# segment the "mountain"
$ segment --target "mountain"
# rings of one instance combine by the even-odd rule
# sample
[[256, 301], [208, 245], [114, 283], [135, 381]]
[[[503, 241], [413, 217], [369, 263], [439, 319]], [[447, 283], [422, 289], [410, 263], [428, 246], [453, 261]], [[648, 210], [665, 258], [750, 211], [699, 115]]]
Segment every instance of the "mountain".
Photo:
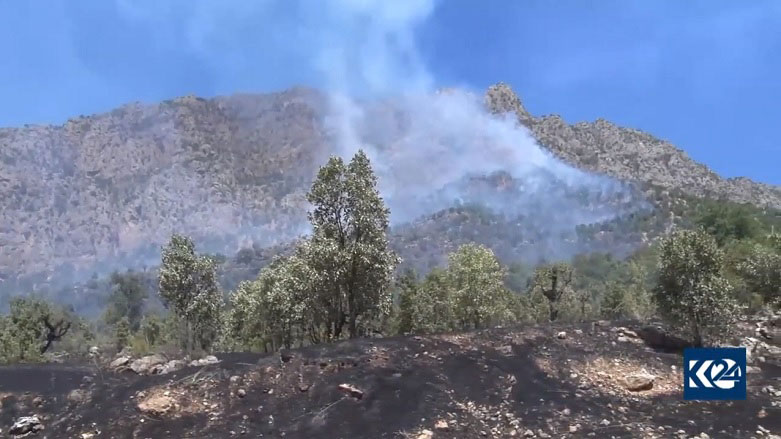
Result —
[[[781, 187], [755, 182], [744, 177], [724, 179], [704, 165], [693, 160], [684, 152], [670, 143], [636, 129], [620, 127], [604, 119], [568, 124], [558, 115], [534, 117], [524, 107], [521, 101], [508, 85], [501, 83], [489, 88], [486, 94], [486, 105], [495, 113], [511, 112], [516, 114], [519, 122], [530, 130], [538, 141], [563, 160], [581, 169], [604, 174], [623, 180], [641, 182], [667, 189], [675, 189], [694, 196], [724, 199], [739, 203], [748, 203], [764, 207], [781, 208]], [[693, 127], [693, 129], [705, 129], [705, 127]]]
[[[276, 93], [232, 96], [205, 99], [189, 96], [152, 104], [131, 103], [104, 114], [78, 117], [58, 126], [31, 125], [0, 129], [0, 278], [5, 284], [20, 289], [19, 279], [35, 276], [45, 280], [95, 270], [156, 263], [160, 247], [173, 232], [188, 234], [209, 251], [231, 254], [248, 246], [270, 246], [288, 242], [306, 231], [306, 191], [319, 166], [342, 145], [341, 134], [326, 122], [329, 98], [313, 89], [296, 88]], [[397, 202], [395, 206], [424, 206], [395, 228], [399, 247], [444, 246], [413, 237], [438, 228], [451, 235], [450, 243], [471, 239], [450, 225], [483, 216], [506, 246], [520, 248], [536, 233], [533, 226], [546, 227], [554, 216], [571, 220], [565, 241], [573, 239], [575, 225], [604, 221], [635, 211], [630, 205], [653, 188], [781, 208], [781, 189], [743, 179], [723, 179], [672, 145], [636, 130], [618, 127], [606, 121], [568, 125], [558, 116], [533, 117], [525, 110], [519, 98], [504, 83], [491, 87], [485, 95], [485, 106], [494, 114], [511, 112], [551, 154], [582, 170], [630, 183], [630, 189], [602, 189], [616, 186], [600, 180], [586, 191], [535, 171], [534, 182], [548, 181], [565, 205], [544, 204], [548, 190], [536, 194], [513, 174], [471, 175], [445, 185], [436, 204]], [[427, 139], [425, 113], [409, 115], [403, 107], [381, 103], [364, 106], [367, 123], [362, 126], [369, 140], [380, 143], [389, 156], [398, 153], [405, 142], [433, 141], [445, 155], [450, 145], [461, 141], [449, 131], [435, 133], [438, 139]], [[522, 199], [532, 212], [454, 213], [447, 189], [466, 183], [458, 190], [478, 200], [489, 200], [482, 187], [501, 191], [509, 187], [518, 196], [499, 198], [505, 204]], [[403, 138], [405, 127], [422, 122], [423, 137]], [[440, 171], [446, 172], [459, 156], [442, 156]], [[642, 240], [637, 232], [631, 240], [615, 244], [624, 248]], [[614, 209], [613, 217], [599, 213], [607, 205]], [[467, 168], [480, 150], [467, 158], [461, 164]], [[548, 235], [560, 232], [550, 228]]]

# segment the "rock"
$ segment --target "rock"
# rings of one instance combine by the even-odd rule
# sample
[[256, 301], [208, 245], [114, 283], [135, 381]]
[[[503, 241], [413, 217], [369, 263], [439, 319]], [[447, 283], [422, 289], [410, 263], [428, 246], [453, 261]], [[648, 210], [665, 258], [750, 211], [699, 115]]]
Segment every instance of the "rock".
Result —
[[617, 339], [618, 342], [629, 342], [630, 340], [626, 337], [622, 335], [620, 336], [618, 336]]
[[753, 366], [746, 366], [746, 373], [749, 374], [756, 374], [761, 373], [761, 369], [759, 367]]
[[167, 359], [161, 355], [153, 354], [134, 360], [130, 365], [130, 369], [134, 372], [141, 375], [151, 374], [153, 368], [158, 365], [165, 363]]
[[117, 369], [126, 366], [130, 363], [131, 359], [129, 356], [120, 356], [111, 362], [109, 366], [114, 369]]
[[633, 391], [643, 391], [652, 389], [655, 380], [655, 376], [649, 374], [644, 372], [627, 375], [625, 378], [625, 385], [628, 390]]
[[530, 429], [526, 429], [524, 433], [524, 437], [530, 438], [535, 436], [535, 433]]
[[11, 427], [8, 432], [10, 434], [16, 436], [24, 435], [29, 433], [33, 433], [41, 430], [44, 428], [38, 416], [34, 415], [35, 416], [22, 417], [18, 419]]
[[240, 388], [240, 389], [237, 390], [237, 396], [241, 398], [244, 398], [246, 395], [246, 390]]
[[239, 376], [235, 375], [233, 376], [231, 376], [229, 380], [231, 384], [235, 384], [239, 382], [241, 378]]
[[34, 398], [32, 402], [35, 407], [39, 407], [42, 406], [44, 401], [42, 397], [38, 396]]
[[205, 357], [198, 360], [194, 360], [189, 363], [190, 366], [197, 367], [205, 366], [219, 363], [220, 361], [216, 356], [210, 355]]
[[347, 384], [340, 384], [338, 387], [339, 390], [349, 395], [354, 398], [359, 399], [363, 398], [363, 391], [362, 391], [355, 387], [351, 385]]
[[563, 331], [556, 333], [556, 337], [559, 339], [566, 339], [567, 335], [566, 332]]
[[438, 420], [435, 424], [435, 429], [438, 430], [444, 431], [449, 429], [449, 425], [448, 425], [447, 421], [443, 420]]
[[159, 395], [154, 395], [144, 399], [136, 406], [141, 412], [148, 415], [157, 417], [162, 416], [170, 412], [174, 406], [174, 399], [169, 396]]
[[88, 353], [89, 351], [89, 356], [94, 357], [96, 357], [100, 355], [100, 351], [99, 347], [95, 346], [93, 346], [89, 348]]
[[151, 374], [161, 374], [161, 375], [170, 373], [178, 370], [184, 367], [187, 364], [181, 360], [171, 360], [166, 363], [157, 365], [153, 367], [150, 371]]
[[432, 439], [434, 434], [431, 430], [424, 429], [418, 434], [417, 439]]
[[610, 421], [606, 419], [602, 419], [600, 423], [600, 425], [604, 426], [608, 426], [610, 425]]
[[89, 395], [85, 390], [81, 389], [76, 389], [72, 391], [67, 395], [67, 400], [71, 403], [75, 404], [79, 404], [84, 402], [88, 399]]

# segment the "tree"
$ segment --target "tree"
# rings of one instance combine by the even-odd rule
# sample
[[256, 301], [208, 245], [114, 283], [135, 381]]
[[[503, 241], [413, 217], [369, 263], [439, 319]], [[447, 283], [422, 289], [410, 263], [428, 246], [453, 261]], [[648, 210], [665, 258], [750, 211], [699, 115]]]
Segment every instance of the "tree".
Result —
[[731, 239], [741, 240], [755, 238], [759, 232], [759, 224], [755, 217], [753, 217], [751, 211], [748, 206], [742, 205], [738, 205], [721, 201], [708, 201], [703, 203], [696, 215], [695, 224], [705, 230], [715, 238], [719, 246], [723, 245]]
[[106, 323], [110, 325], [114, 325], [123, 318], [127, 318], [130, 332], [135, 332], [139, 329], [144, 309], [144, 301], [148, 296], [148, 289], [141, 274], [128, 271], [128, 272], [123, 274], [114, 272], [111, 276], [110, 283], [112, 291], [109, 301], [109, 306], [105, 316]]
[[10, 300], [9, 309], [9, 314], [0, 318], [0, 360], [9, 362], [14, 361], [37, 361], [50, 348], [53, 343], [62, 339], [68, 332], [72, 323], [66, 314], [60, 310], [56, 310], [46, 301], [28, 297], [16, 297]]
[[712, 342], [727, 334], [740, 309], [730, 292], [731, 286], [722, 274], [723, 254], [719, 248], [716, 239], [702, 229], [692, 231], [688, 230], [677, 231], [662, 241], [659, 265], [658, 282], [654, 290], [654, 295], [660, 311], [665, 318], [689, 335], [696, 347]]
[[542, 295], [547, 299], [549, 311], [549, 320], [554, 321], [558, 319], [560, 311], [560, 306], [565, 296], [574, 294], [572, 287], [574, 271], [570, 265], [565, 263], [555, 263], [538, 267], [535, 271], [532, 284], [535, 291]]
[[180, 319], [183, 325], [183, 336], [182, 345], [188, 351], [192, 351], [196, 346], [207, 351], [210, 348], [218, 333], [222, 304], [222, 297], [217, 283], [215, 263], [210, 257], [196, 255], [192, 240], [182, 235], [173, 235], [170, 242], [162, 251], [162, 262], [159, 275], [159, 292], [164, 302]]
[[397, 281], [399, 292], [399, 308], [397, 333], [404, 334], [413, 332], [415, 325], [415, 319], [416, 311], [415, 307], [418, 296], [419, 287], [416, 274], [412, 269], [407, 269]]
[[504, 285], [505, 271], [491, 250], [484, 246], [476, 244], [464, 244], [456, 252], [450, 255], [447, 270], [450, 286], [453, 290], [453, 300], [455, 307], [455, 315], [460, 327], [464, 329], [483, 328], [502, 323], [512, 320], [510, 301], [510, 293]]
[[129, 341], [131, 332], [130, 327], [129, 319], [126, 317], [122, 317], [115, 325], [114, 334], [115, 344], [118, 351], [120, 351], [127, 346]]
[[389, 313], [391, 304], [390, 292], [393, 272], [400, 261], [394, 252], [389, 249], [387, 235], [389, 212], [378, 192], [376, 178], [372, 171], [369, 160], [363, 151], [359, 151], [346, 167], [340, 158], [334, 156], [320, 170], [306, 199], [315, 207], [308, 215], [313, 228], [313, 233], [306, 251], [306, 259], [317, 283], [317, 301], [327, 320], [327, 338], [335, 339], [340, 337], [346, 325], [351, 338], [359, 336], [359, 320], [366, 326], [371, 321]]
[[297, 255], [286, 258], [278, 258], [269, 266], [263, 269], [257, 280], [249, 282], [242, 282], [231, 298], [231, 304], [226, 321], [226, 330], [229, 345], [242, 350], [250, 350], [261, 349], [268, 352], [282, 347], [291, 348], [295, 343], [302, 344], [305, 337], [309, 337], [310, 342], [316, 343], [321, 340], [320, 327], [321, 318], [311, 311], [312, 296], [310, 271], [304, 260]]
[[781, 303], [781, 255], [772, 249], [756, 243], [751, 253], [742, 263], [738, 265], [738, 269], [750, 292], [760, 294], [766, 303], [777, 304]]

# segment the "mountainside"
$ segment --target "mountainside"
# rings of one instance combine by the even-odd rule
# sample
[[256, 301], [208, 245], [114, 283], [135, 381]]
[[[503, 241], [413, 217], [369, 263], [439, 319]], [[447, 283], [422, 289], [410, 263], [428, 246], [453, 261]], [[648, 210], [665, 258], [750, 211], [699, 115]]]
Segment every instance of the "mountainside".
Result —
[[[604, 119], [568, 124], [558, 115], [534, 117], [525, 109], [520, 100], [508, 85], [500, 83], [489, 88], [485, 98], [488, 106], [494, 113], [515, 112], [519, 122], [528, 128], [542, 145], [548, 148], [558, 157], [579, 168], [612, 176], [624, 180], [638, 181], [669, 189], [676, 189], [688, 194], [701, 197], [721, 198], [740, 203], [749, 203], [764, 207], [781, 208], [781, 187], [755, 182], [744, 177], [723, 179], [703, 164], [693, 161], [686, 153], [669, 143], [639, 130], [617, 126]], [[706, 127], [696, 127], [693, 129], [706, 129]]]
[[[152, 105], [129, 104], [108, 113], [74, 119], [61, 126], [30, 126], [0, 129], [0, 278], [7, 283], [33, 273], [70, 274], [110, 263], [119, 266], [157, 260], [160, 245], [174, 232], [188, 234], [211, 251], [230, 253], [253, 243], [263, 246], [284, 243], [306, 231], [306, 191], [317, 170], [341, 140], [324, 121], [328, 98], [313, 90], [300, 88], [263, 95], [238, 95], [208, 99], [184, 97]], [[519, 121], [554, 155], [579, 168], [641, 184], [682, 191], [695, 196], [722, 197], [735, 201], [781, 208], [781, 190], [745, 179], [724, 180], [668, 143], [641, 132], [615, 126], [606, 121], [568, 125], [556, 116], [534, 118], [524, 109], [518, 97], [504, 84], [489, 88], [485, 102], [494, 114], [515, 111]], [[378, 105], [365, 110], [370, 122], [364, 126], [370, 141], [387, 142], [389, 154], [396, 154], [402, 130], [422, 118], [403, 114], [395, 107]], [[603, 195], [600, 188], [579, 201], [583, 215], [571, 215], [571, 231], [577, 224], [612, 219], [598, 211], [607, 199], [616, 214], [629, 211], [626, 192]], [[546, 216], [530, 221], [544, 207], [549, 215], [569, 212], [574, 204], [563, 205], [558, 211], [542, 202], [549, 193], [542, 192], [522, 205], [536, 208], [526, 214], [525, 230], [549, 223]], [[438, 217], [429, 215], [448, 207], [449, 198], [411, 211], [418, 224], [429, 224]], [[534, 188], [515, 183], [511, 176], [488, 181], [493, 189], [516, 185], [519, 194], [532, 193]], [[445, 131], [435, 140], [446, 154], [449, 142], [460, 142]], [[504, 229], [518, 224], [519, 212], [504, 212]], [[563, 199], [574, 200], [578, 188], [566, 186], [560, 192]], [[442, 156], [439, 171], [445, 171], [458, 154]], [[487, 199], [476, 184], [466, 190], [478, 199]], [[527, 237], [516, 235], [514, 239], [521, 243]], [[414, 136], [404, 142], [422, 141]]]

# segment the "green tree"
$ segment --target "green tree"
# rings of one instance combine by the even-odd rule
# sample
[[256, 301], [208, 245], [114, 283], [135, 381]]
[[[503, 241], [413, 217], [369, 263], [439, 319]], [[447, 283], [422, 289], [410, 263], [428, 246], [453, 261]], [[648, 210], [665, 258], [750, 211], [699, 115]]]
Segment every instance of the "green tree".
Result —
[[399, 306], [397, 332], [401, 334], [412, 333], [415, 327], [415, 315], [417, 311], [415, 308], [418, 297], [419, 286], [415, 272], [408, 268], [397, 281], [399, 292]]
[[660, 311], [665, 318], [688, 334], [696, 346], [713, 342], [728, 333], [739, 312], [740, 308], [732, 296], [730, 284], [723, 275], [723, 252], [719, 249], [716, 239], [700, 228], [694, 231], [684, 230], [675, 232], [662, 241], [659, 267], [658, 282], [654, 291], [654, 295]]
[[257, 280], [249, 282], [242, 282], [237, 290], [232, 296], [226, 324], [226, 331], [228, 342], [234, 349], [271, 351], [284, 347], [289, 348], [296, 344], [303, 344], [305, 338], [309, 337], [309, 342], [318, 343], [321, 339], [321, 318], [315, 313], [310, 312], [312, 302], [311, 273], [305, 261], [296, 254], [290, 257], [276, 259], [271, 265], [263, 269]]
[[159, 274], [159, 292], [165, 304], [179, 317], [183, 327], [182, 347], [189, 351], [197, 348], [209, 350], [218, 333], [222, 304], [222, 297], [217, 283], [215, 263], [211, 258], [197, 255], [192, 240], [180, 235], [173, 235], [170, 242], [162, 251], [162, 262]]
[[757, 243], [753, 248], [751, 253], [742, 263], [738, 265], [738, 269], [750, 292], [760, 294], [766, 303], [777, 304], [781, 303], [781, 255], [772, 249]]
[[44, 300], [28, 297], [13, 297], [9, 303], [9, 315], [0, 317], [0, 361], [10, 362], [19, 361], [39, 361], [52, 344], [66, 335], [71, 326], [70, 316], [62, 310], [56, 309]]
[[109, 301], [109, 305], [104, 318], [109, 325], [114, 325], [123, 318], [127, 318], [130, 331], [134, 332], [138, 330], [143, 316], [144, 306], [144, 302], [148, 295], [148, 289], [141, 274], [132, 272], [120, 273], [115, 273], [111, 274], [110, 283], [112, 291]]
[[390, 312], [392, 276], [399, 259], [388, 245], [387, 233], [389, 212], [378, 192], [376, 178], [372, 171], [369, 160], [363, 151], [359, 151], [346, 167], [340, 158], [333, 157], [320, 170], [306, 199], [315, 207], [309, 216], [313, 232], [307, 251], [307, 259], [317, 283], [318, 305], [327, 319], [327, 336], [332, 339], [339, 338], [346, 325], [350, 338], [359, 336], [359, 320], [365, 324]]
[[114, 338], [116, 349], [120, 351], [127, 346], [131, 335], [131, 330], [129, 320], [126, 316], [120, 319], [115, 323], [114, 332]]
[[491, 250], [485, 246], [474, 244], [464, 244], [456, 252], [450, 255], [447, 270], [450, 287], [453, 291], [453, 301], [455, 308], [455, 316], [462, 329], [483, 328], [507, 322], [513, 320], [511, 312], [511, 294], [504, 285], [505, 271]]
[[748, 206], [719, 201], [705, 201], [701, 206], [695, 216], [695, 224], [705, 230], [715, 238], [719, 246], [723, 245], [732, 239], [740, 240], [745, 239], [752, 239], [758, 236], [760, 228], [759, 223]]
[[160, 317], [154, 314], [149, 314], [144, 316], [140, 324], [140, 331], [148, 347], [155, 347], [162, 339], [163, 323]]

